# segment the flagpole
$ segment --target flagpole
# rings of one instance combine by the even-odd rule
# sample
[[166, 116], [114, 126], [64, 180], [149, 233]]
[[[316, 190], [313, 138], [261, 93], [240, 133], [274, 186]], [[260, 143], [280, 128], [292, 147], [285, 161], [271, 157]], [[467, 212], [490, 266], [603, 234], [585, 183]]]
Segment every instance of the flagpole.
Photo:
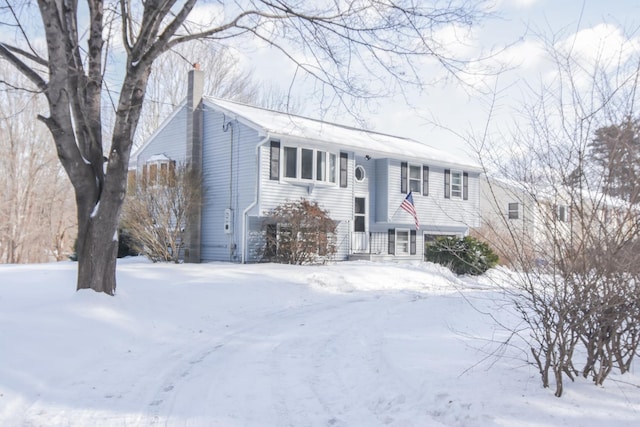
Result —
[[[391, 221], [393, 218], [397, 213], [401, 207], [401, 205], [399, 205], [396, 210], [393, 214], [388, 220], [388, 222], [392, 222]], [[406, 199], [406, 196], [405, 197]]]

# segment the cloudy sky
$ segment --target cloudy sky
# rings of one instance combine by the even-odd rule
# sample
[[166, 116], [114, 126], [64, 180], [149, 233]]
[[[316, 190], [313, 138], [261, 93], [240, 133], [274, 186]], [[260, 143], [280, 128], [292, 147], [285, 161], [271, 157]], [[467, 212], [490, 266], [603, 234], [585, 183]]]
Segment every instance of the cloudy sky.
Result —
[[[537, 86], [553, 72], [553, 66], [544, 50], [545, 40], [558, 48], [570, 46], [575, 57], [583, 58], [586, 63], [597, 57], [615, 59], [632, 56], [636, 58], [640, 55], [640, 2], [633, 0], [496, 0], [493, 12], [496, 16], [473, 28], [471, 32], [461, 32], [451, 28], [441, 30], [442, 40], [450, 40], [447, 46], [452, 53], [465, 57], [491, 52], [495, 53], [487, 63], [496, 67], [503, 66], [507, 69], [498, 75], [484, 77], [472, 74], [461, 76], [467, 86], [454, 83], [436, 84], [420, 94], [416, 91], [409, 93], [408, 97], [398, 96], [389, 102], [373, 105], [365, 117], [370, 127], [378, 131], [410, 137], [431, 145], [471, 158], [468, 145], [460, 135], [480, 132], [487, 124], [489, 107], [493, 103], [491, 126], [498, 126], [512, 121], [515, 111]], [[277, 82], [281, 87], [288, 87], [294, 67], [273, 59], [273, 51], [257, 50], [247, 62], [265, 79]], [[338, 119], [326, 116], [327, 120], [344, 122], [349, 120], [345, 114]], [[437, 73], [443, 70], [425, 69], [425, 73]], [[316, 116], [307, 106], [305, 113]], [[493, 94], [497, 91], [500, 95], [494, 99]]]

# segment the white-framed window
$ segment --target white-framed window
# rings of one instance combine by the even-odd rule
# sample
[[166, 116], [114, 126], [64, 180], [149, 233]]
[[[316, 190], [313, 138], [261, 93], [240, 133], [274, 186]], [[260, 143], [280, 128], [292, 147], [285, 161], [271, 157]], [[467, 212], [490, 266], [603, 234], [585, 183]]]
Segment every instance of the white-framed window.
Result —
[[297, 147], [284, 147], [284, 178], [295, 178], [298, 176], [297, 167], [298, 162], [297, 157], [297, 151], [298, 153]]
[[463, 174], [461, 171], [457, 171], [451, 170], [451, 197], [461, 199], [463, 195]]
[[366, 173], [364, 167], [361, 165], [357, 165], [354, 172], [355, 174], [355, 179], [357, 182], [361, 182], [365, 179], [366, 175]]
[[[326, 151], [300, 147], [284, 146], [282, 158], [283, 164], [283, 178], [290, 179], [336, 183], [336, 177], [337, 155]], [[271, 169], [276, 171], [277, 167], [273, 163], [280, 160], [272, 155], [271, 160]]]
[[510, 202], [512, 203], [508, 203], [508, 219], [519, 219], [519, 203], [517, 202]]
[[151, 186], [158, 185], [166, 185], [173, 186], [175, 179], [176, 162], [163, 155], [155, 155], [148, 159], [142, 167], [142, 184]]
[[415, 255], [417, 252], [417, 234], [416, 230], [400, 229], [388, 229], [388, 253], [391, 255], [401, 256], [408, 255]]
[[410, 242], [409, 237], [410, 235], [409, 230], [401, 229], [396, 229], [396, 233], [395, 252], [396, 255], [410, 255]]
[[329, 167], [328, 171], [329, 175], [329, 182], [334, 183], [336, 183], [337, 157], [337, 155], [333, 153], [329, 153]]
[[422, 165], [417, 165], [409, 164], [408, 183], [409, 191], [418, 194], [422, 193]]
[[327, 159], [327, 153], [323, 151], [317, 151], [316, 156], [316, 181], [327, 181], [327, 170], [328, 172], [326, 157]]

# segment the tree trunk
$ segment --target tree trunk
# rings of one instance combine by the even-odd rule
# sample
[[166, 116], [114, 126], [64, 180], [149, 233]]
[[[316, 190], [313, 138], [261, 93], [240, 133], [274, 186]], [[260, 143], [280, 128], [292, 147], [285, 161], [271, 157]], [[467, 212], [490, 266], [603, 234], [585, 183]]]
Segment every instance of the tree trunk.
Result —
[[112, 221], [94, 221], [92, 217], [85, 226], [87, 230], [83, 238], [83, 245], [78, 245], [78, 248], [83, 247], [77, 251], [78, 265], [77, 290], [84, 289], [92, 289], [97, 292], [103, 292], [109, 295], [114, 295], [116, 288], [116, 265], [118, 244], [117, 237], [117, 230], [107, 225]]

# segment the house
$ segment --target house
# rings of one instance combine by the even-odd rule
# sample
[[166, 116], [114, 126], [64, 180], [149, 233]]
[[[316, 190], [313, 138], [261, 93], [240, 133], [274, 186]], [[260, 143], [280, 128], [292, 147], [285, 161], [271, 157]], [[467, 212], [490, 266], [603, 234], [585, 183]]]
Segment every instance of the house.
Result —
[[[204, 184], [204, 198], [201, 210], [187, 225], [185, 259], [190, 262], [211, 261], [256, 262], [260, 260], [266, 230], [265, 220], [272, 209], [284, 202], [302, 199], [316, 200], [337, 224], [337, 260], [368, 259], [422, 260], [424, 244], [438, 235], [466, 235], [470, 228], [479, 226], [479, 166], [461, 161], [455, 156], [413, 140], [274, 111], [226, 100], [203, 96], [204, 73], [195, 69], [190, 71], [187, 98], [131, 157], [130, 173], [138, 176], [170, 167], [173, 162], [188, 162], [201, 170]], [[419, 223], [419, 230], [412, 216], [399, 207], [409, 192], [412, 196]]]
[[587, 251], [594, 247], [600, 250], [608, 243], [617, 248], [626, 245], [627, 240], [632, 240], [638, 235], [639, 227], [637, 209], [625, 201], [608, 196], [598, 191], [590, 191], [563, 185], [549, 185], [521, 182], [482, 174], [480, 178], [480, 226], [471, 233], [488, 242], [506, 264], [539, 263], [558, 257], [558, 252], [574, 251]]

